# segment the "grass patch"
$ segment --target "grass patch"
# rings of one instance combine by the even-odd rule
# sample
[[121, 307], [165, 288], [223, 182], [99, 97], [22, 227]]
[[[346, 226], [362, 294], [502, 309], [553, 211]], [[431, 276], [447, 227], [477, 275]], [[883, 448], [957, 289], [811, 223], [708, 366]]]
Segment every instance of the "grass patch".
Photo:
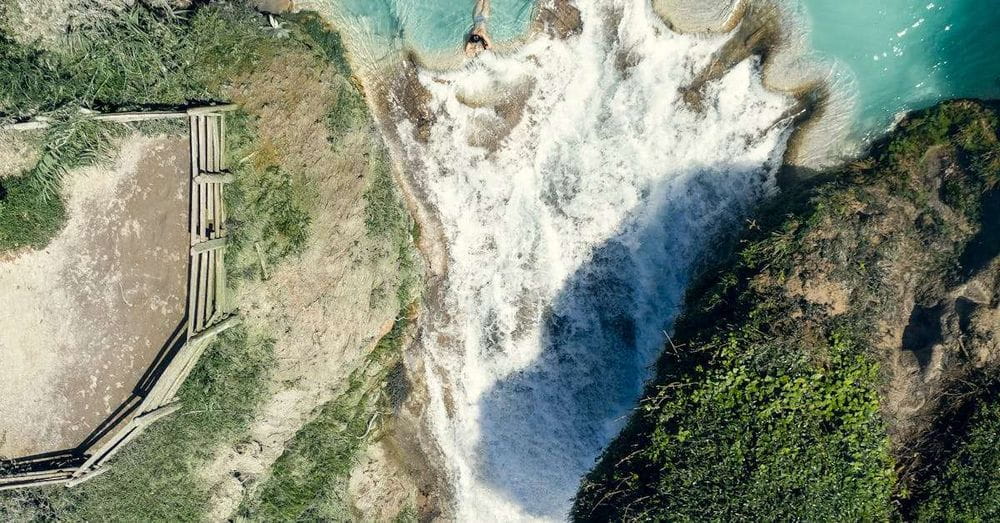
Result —
[[109, 155], [113, 137], [123, 134], [127, 127], [84, 120], [74, 113], [80, 107], [108, 112], [113, 111], [180, 106], [223, 98], [223, 83], [281, 48], [261, 27], [261, 16], [250, 9], [230, 4], [213, 4], [193, 10], [190, 15], [152, 7], [140, 3], [115, 17], [75, 28], [58, 50], [20, 44], [0, 30], [0, 119], [17, 120], [45, 114], [56, 121], [45, 136], [41, 158], [21, 181], [5, 181], [0, 206], [0, 253], [27, 246], [41, 248], [61, 229], [65, 213], [60, 200], [61, 179], [68, 170], [97, 163]]
[[236, 279], [263, 278], [260, 262], [261, 253], [267, 266], [271, 266], [287, 256], [300, 254], [305, 247], [311, 220], [310, 210], [318, 199], [315, 187], [301, 175], [296, 175], [285, 170], [261, 147], [257, 130], [258, 122], [244, 111], [231, 112], [227, 122], [227, 147], [230, 154], [230, 169], [237, 180], [227, 187], [226, 200], [229, 210], [229, 229], [230, 247], [227, 253], [227, 269]]
[[43, 248], [62, 228], [66, 219], [65, 209], [61, 200], [40, 198], [30, 178], [23, 176], [0, 180], [0, 254], [24, 248]]
[[404, 314], [395, 323], [391, 330], [380, 340], [362, 368], [352, 373], [347, 391], [323, 407], [316, 418], [299, 430], [271, 469], [271, 474], [252, 496], [244, 501], [239, 510], [240, 516], [255, 521], [345, 521], [351, 519], [346, 493], [349, 476], [358, 455], [379, 432], [378, 417], [391, 408], [391, 395], [385, 394], [393, 375], [394, 364], [398, 363], [412, 319]]
[[379, 143], [370, 154], [368, 190], [364, 193], [366, 233], [380, 242], [374, 256], [395, 259], [399, 265], [399, 276], [395, 296], [399, 313], [390, 331], [381, 338], [368, 356], [363, 366], [352, 373], [347, 391], [324, 405], [317, 417], [298, 432], [272, 467], [269, 476], [241, 505], [238, 515], [253, 521], [344, 521], [352, 518], [346, 497], [347, 482], [357, 457], [369, 442], [379, 434], [378, 418], [400, 402], [400, 359], [414, 315], [416, 294], [419, 281], [411, 234], [413, 223], [403, 206], [392, 180], [387, 150]]
[[123, 134], [125, 127], [74, 117], [67, 117], [55, 121], [42, 138], [41, 153], [36, 165], [18, 177], [0, 181], [0, 253], [7, 252], [26, 247], [43, 248], [62, 227], [66, 218], [64, 205], [60, 194], [63, 178], [70, 170], [96, 164], [106, 160], [111, 155], [115, 138]]
[[0, 34], [0, 111], [9, 117], [23, 118], [75, 106], [107, 111], [183, 105], [201, 101], [220, 99], [223, 82], [248, 69], [279, 47], [261, 27], [262, 17], [240, 4], [208, 4], [185, 14], [138, 4], [115, 17], [79, 27], [67, 35], [65, 44], [56, 50], [18, 44], [10, 37]]

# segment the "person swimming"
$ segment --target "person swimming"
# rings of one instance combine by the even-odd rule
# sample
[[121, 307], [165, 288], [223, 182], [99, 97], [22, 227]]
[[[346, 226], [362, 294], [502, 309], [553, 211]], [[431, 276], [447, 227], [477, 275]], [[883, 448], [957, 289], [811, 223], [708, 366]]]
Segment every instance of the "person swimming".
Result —
[[492, 42], [489, 36], [486, 28], [490, 13], [490, 0], [477, 0], [474, 10], [473, 27], [469, 33], [466, 41], [465, 50], [466, 55], [471, 58], [481, 52], [492, 48]]

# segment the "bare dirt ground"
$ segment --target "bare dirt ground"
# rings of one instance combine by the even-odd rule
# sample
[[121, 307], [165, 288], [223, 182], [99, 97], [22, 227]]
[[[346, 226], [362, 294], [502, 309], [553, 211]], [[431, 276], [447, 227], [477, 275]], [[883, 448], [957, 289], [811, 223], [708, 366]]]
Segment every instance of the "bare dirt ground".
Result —
[[217, 449], [215, 458], [202, 470], [202, 478], [214, 489], [208, 520], [217, 521], [229, 518], [248, 491], [261, 482], [296, 432], [315, 417], [320, 407], [345, 391], [349, 374], [358, 367], [396, 318], [397, 307], [394, 299], [372, 299], [385, 289], [396, 289], [399, 274], [394, 260], [380, 255], [379, 241], [366, 234], [363, 194], [368, 184], [368, 152], [378, 138], [370, 129], [358, 129], [348, 138], [349, 144], [336, 152], [330, 146], [323, 115], [336, 102], [330, 82], [338, 81], [331, 66], [306, 53], [278, 56], [252, 76], [235, 83], [232, 99], [250, 113], [261, 117], [262, 155], [273, 155], [283, 168], [305, 175], [315, 186], [320, 200], [313, 214], [306, 251], [275, 267], [267, 281], [247, 282], [236, 296], [247, 326], [274, 336], [276, 365], [267, 383], [270, 395], [251, 425], [246, 442]]
[[187, 137], [128, 137], [113, 164], [71, 172], [66, 181], [68, 224], [49, 246], [0, 263], [0, 347], [0, 456], [15, 457], [73, 448], [80, 444], [129, 394], [183, 317], [187, 282], [188, 244], [187, 212], [189, 155]]

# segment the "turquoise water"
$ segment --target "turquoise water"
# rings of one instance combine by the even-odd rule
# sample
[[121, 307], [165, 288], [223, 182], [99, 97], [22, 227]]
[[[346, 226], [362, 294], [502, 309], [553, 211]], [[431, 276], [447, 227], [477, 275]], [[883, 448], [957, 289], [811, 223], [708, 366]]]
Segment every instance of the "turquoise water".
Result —
[[858, 132], [877, 135], [890, 124], [895, 114], [907, 110], [923, 108], [945, 99], [963, 97], [1000, 98], [1000, 0], [801, 0], [810, 18], [812, 47], [821, 56], [835, 59], [847, 67], [848, 72], [841, 72], [841, 80], [853, 82], [857, 98], [855, 120]]
[[[349, 21], [351, 27], [363, 29], [376, 45], [388, 45], [403, 42], [410, 48], [424, 55], [433, 55], [461, 50], [465, 36], [472, 26], [474, 0], [331, 0], [335, 11]], [[526, 33], [530, 26], [533, 16], [535, 0], [492, 0], [492, 11], [488, 30], [497, 45], [514, 40]]]

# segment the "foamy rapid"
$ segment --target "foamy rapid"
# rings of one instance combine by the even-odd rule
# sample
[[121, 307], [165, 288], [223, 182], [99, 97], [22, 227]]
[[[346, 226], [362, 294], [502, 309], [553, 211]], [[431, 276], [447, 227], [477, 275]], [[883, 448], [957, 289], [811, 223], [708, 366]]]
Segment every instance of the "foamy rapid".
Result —
[[426, 142], [415, 140], [413, 124], [395, 113], [405, 168], [440, 219], [448, 262], [440, 302], [424, 312], [420, 343], [429, 394], [428, 429], [436, 441], [454, 497], [454, 516], [463, 521], [564, 520], [580, 480], [622, 426], [635, 403], [700, 257], [712, 249], [716, 232], [737, 227], [748, 206], [770, 190], [790, 123], [779, 120], [793, 101], [762, 87], [758, 63], [747, 60], [707, 87], [700, 110], [683, 103], [680, 92], [726, 38], [674, 34], [654, 14], [648, 0], [578, 0], [584, 32], [563, 41], [542, 36], [505, 58], [485, 54], [455, 72], [420, 71], [419, 81], [431, 93], [430, 108], [435, 117]]

